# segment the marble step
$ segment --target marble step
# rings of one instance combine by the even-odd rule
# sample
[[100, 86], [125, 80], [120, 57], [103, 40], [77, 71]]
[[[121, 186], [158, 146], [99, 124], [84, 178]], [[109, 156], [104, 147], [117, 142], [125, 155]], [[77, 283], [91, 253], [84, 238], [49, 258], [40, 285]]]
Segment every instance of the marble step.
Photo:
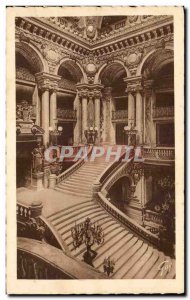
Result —
[[[107, 242], [111, 240], [112, 239], [113, 239], [120, 233], [124, 230], [124, 229], [119, 226], [114, 230], [108, 230], [107, 233], [105, 229], [104, 233], [105, 241], [107, 241]], [[78, 248], [76, 252], [75, 250], [74, 256], [77, 257], [85, 251], [86, 247], [82, 246], [78, 251]], [[98, 246], [93, 247], [93, 248], [96, 252], [102, 245]]]
[[84, 208], [88, 207], [91, 208], [89, 207], [94, 207], [94, 205], [93, 201], [84, 201], [83, 203], [79, 203], [71, 206], [67, 208], [61, 210], [53, 214], [48, 216], [47, 218], [52, 222], [59, 218], [59, 217], [66, 216], [76, 211], [76, 210], [79, 211]]
[[92, 200], [92, 195], [87, 193], [88, 194], [84, 193], [81, 193], [68, 190], [65, 190], [61, 188], [57, 187], [56, 186], [55, 190], [62, 193], [62, 194], [66, 194], [74, 196], [83, 197], [90, 200], [91, 198]]
[[127, 264], [124, 264], [122, 268], [120, 268], [119, 272], [117, 274], [118, 277], [121, 278], [125, 278], [125, 277], [130, 270], [137, 264], [138, 264], [138, 262], [143, 255], [144, 257], [144, 255], [148, 249], [148, 244], [144, 243], [140, 249], [127, 261]]
[[[85, 214], [92, 210], [92, 206], [90, 205], [83, 207], [79, 210], [75, 209], [77, 210], [71, 212], [67, 215], [63, 214], [65, 215], [61, 215], [55, 220], [51, 221], [53, 225], [57, 227], [58, 229], [58, 225], [61, 224], [62, 224], [68, 221], [69, 220], [70, 220], [74, 217], [79, 215], [79, 212], [81, 216], [81, 214]], [[93, 206], [93, 212], [94, 210], [95, 209], [96, 209], [100, 210], [99, 206]]]
[[[80, 223], [84, 221], [86, 217], [88, 217], [92, 218], [96, 216], [105, 216], [105, 212], [102, 211], [98, 212], [92, 212], [88, 214], [88, 215], [83, 218], [81, 218], [80, 214], [76, 220], [76, 222]], [[63, 226], [63, 228], [60, 228], [59, 231], [62, 236], [64, 236], [64, 234], [71, 230], [71, 226], [72, 228], [75, 224], [74, 225], [72, 221], [68, 226]], [[75, 223], [75, 220], [74, 221]]]
[[149, 260], [153, 253], [153, 248], [149, 246], [145, 254], [139, 259], [138, 263], [136, 263], [134, 267], [124, 275], [125, 280], [126, 279], [130, 279], [134, 278], [137, 273], [143, 268], [145, 264], [149, 264], [149, 263], [148, 259]]
[[159, 258], [159, 251], [155, 249], [154, 250], [151, 256], [148, 261], [148, 263], [144, 265], [144, 267], [135, 274], [134, 279], [141, 279], [145, 278], [145, 277], [154, 266]]
[[[107, 256], [108, 258], [108, 256], [114, 259], [114, 256], [117, 252], [120, 249], [124, 247], [125, 247], [126, 243], [128, 243], [131, 238], [132, 240], [133, 236], [133, 235], [128, 232], [127, 231], [126, 235], [119, 243], [115, 243], [115, 245], [114, 245], [109, 249], [108, 250], [106, 254]], [[103, 266], [102, 254], [98, 254], [94, 261], [94, 266], [98, 269], [100, 269], [101, 266]]]
[[88, 192], [92, 193], [92, 186], [87, 186], [84, 184], [74, 184], [69, 182], [65, 183], [67, 182], [63, 182], [63, 183], [59, 185], [59, 187], [67, 190], [68, 189], [72, 191], [72, 190], [75, 191], [85, 192], [85, 193]]
[[[101, 214], [97, 216], [92, 218], [91, 219], [92, 222], [97, 224], [101, 226], [104, 222], [106, 225], [109, 221], [110, 226], [112, 223], [110, 223], [115, 221], [111, 220], [109, 216], [104, 214]], [[72, 239], [71, 234], [72, 233], [68, 232], [64, 234], [64, 239], [67, 243], [68, 244], [69, 244], [71, 239]]]
[[116, 263], [115, 267], [116, 271], [114, 273], [112, 277], [115, 278], [122, 278], [118, 275], [120, 274], [120, 270], [122, 270], [123, 266], [128, 262], [131, 257], [133, 257], [136, 252], [142, 247], [143, 243], [143, 241], [142, 240], [138, 240], [129, 250], [124, 253], [124, 255], [120, 256], [120, 258], [114, 263]]
[[98, 213], [103, 211], [99, 208], [101, 207], [97, 207], [92, 210], [88, 208], [86, 209], [82, 212], [80, 214], [77, 212], [73, 214], [69, 217], [69, 216], [66, 218], [63, 217], [61, 221], [60, 219], [59, 222], [53, 226], [56, 226], [57, 230], [59, 230], [66, 226], [68, 226], [70, 224], [74, 225], [75, 221], [76, 223], [80, 223], [84, 221], [88, 216], [89, 215], [93, 213]]

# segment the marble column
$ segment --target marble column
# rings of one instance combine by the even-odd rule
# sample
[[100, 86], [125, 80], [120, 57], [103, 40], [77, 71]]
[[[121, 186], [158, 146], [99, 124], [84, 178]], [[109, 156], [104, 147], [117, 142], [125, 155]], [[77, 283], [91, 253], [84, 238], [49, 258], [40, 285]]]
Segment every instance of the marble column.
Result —
[[105, 89], [104, 87], [103, 104], [103, 115], [104, 123], [103, 130], [104, 128], [103, 142], [107, 143], [108, 144], [115, 144], [115, 130], [114, 126], [112, 122], [112, 109], [113, 105], [112, 92], [112, 87], [106, 87]]
[[142, 95], [140, 91], [138, 89], [136, 92], [136, 127], [138, 131], [137, 142], [138, 144], [142, 144], [143, 140], [143, 104]]
[[100, 101], [101, 93], [99, 92], [95, 92], [95, 101], [94, 99], [95, 103], [95, 128], [96, 126], [98, 131], [97, 144], [99, 144], [100, 140]]
[[131, 126], [131, 123], [133, 127], [135, 124], [135, 101], [134, 96], [130, 90], [128, 93], [128, 126]]
[[43, 138], [43, 142], [45, 147], [47, 147], [49, 143], [49, 90], [50, 89], [46, 88], [42, 90], [42, 128], [43, 128], [45, 132]]
[[144, 143], [153, 147], [157, 146], [156, 145], [156, 127], [152, 117], [153, 111], [153, 107], [155, 96], [154, 97], [153, 84], [153, 80], [146, 80], [144, 83], [144, 92], [143, 90], [144, 98]]
[[41, 104], [42, 109], [41, 118], [41, 125], [42, 127], [45, 131], [43, 138], [44, 142], [44, 146], [47, 147], [49, 143], [49, 128], [50, 124], [52, 127], [53, 119], [56, 119], [57, 112], [56, 109], [56, 91], [58, 84], [58, 83], [61, 78], [60, 76], [42, 72], [35, 74], [36, 79], [38, 86], [38, 87], [41, 91]]
[[88, 105], [87, 100], [87, 95], [85, 92], [82, 97], [82, 143], [86, 144], [84, 143], [86, 143], [86, 138], [84, 132], [88, 127], [88, 110], [87, 103]]
[[77, 118], [74, 128], [74, 146], [76, 146], [80, 144], [81, 142], [82, 123], [82, 119], [81, 106], [81, 101], [78, 94], [77, 94], [74, 101], [74, 109], [76, 112], [76, 118]]
[[57, 90], [55, 89], [53, 89], [50, 94], [50, 125], [54, 130], [55, 128], [55, 119], [57, 119]]
[[36, 118], [35, 123], [36, 125], [40, 126], [41, 120], [40, 121], [41, 117], [40, 119], [41, 111], [41, 106], [39, 94], [38, 90], [38, 86], [36, 84], [32, 98], [32, 103], [35, 109], [36, 114]]

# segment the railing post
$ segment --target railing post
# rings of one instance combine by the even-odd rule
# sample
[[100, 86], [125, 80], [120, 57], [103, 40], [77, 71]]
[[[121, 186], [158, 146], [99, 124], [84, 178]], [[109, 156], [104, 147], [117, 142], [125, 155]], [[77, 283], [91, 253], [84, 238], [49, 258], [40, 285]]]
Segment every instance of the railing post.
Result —
[[51, 189], [55, 189], [57, 177], [56, 174], [51, 174], [49, 177], [49, 188]]
[[98, 192], [100, 192], [101, 188], [101, 183], [98, 181], [94, 183], [93, 186], [93, 195], [92, 200], [97, 200], [98, 196]]
[[32, 181], [31, 186], [32, 188], [37, 190], [38, 191], [43, 189], [43, 179], [44, 173], [42, 172], [38, 172], [36, 173], [32, 173]]
[[31, 215], [32, 218], [36, 218], [40, 216], [41, 216], [42, 212], [42, 210], [43, 206], [41, 201], [36, 201], [32, 202], [32, 203], [30, 207]]

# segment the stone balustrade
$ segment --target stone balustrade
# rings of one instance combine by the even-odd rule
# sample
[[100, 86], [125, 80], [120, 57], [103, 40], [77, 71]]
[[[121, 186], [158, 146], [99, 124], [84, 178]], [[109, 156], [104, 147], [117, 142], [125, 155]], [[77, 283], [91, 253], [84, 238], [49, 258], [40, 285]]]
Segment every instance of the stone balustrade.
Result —
[[128, 118], [128, 111], [126, 110], [115, 110], [117, 111], [112, 111], [112, 121], [121, 121], [119, 120], [127, 122]]
[[24, 219], [26, 220], [31, 218], [35, 218], [41, 216], [42, 210], [43, 207], [41, 202], [37, 201], [35, 201], [30, 204], [27, 204], [17, 203], [17, 218], [20, 219]]
[[[85, 160], [86, 157], [83, 157], [80, 159], [73, 165], [68, 169], [56, 177], [54, 186], [55, 188], [55, 184], [57, 184], [64, 180], [72, 174], [77, 170], [84, 164]], [[87, 157], [89, 157], [89, 155], [90, 155], [92, 151], [92, 147], [89, 147], [87, 154]]]
[[160, 214], [150, 210], [145, 210], [145, 220], [148, 221], [158, 224], [162, 225], [163, 224], [163, 220]]
[[153, 110], [153, 118], [169, 117], [174, 117], [174, 107], [172, 106], [168, 107], [154, 107]]
[[144, 147], [143, 150], [144, 155], [143, 155], [145, 159], [152, 159], [169, 160], [174, 160], [175, 158], [175, 152], [174, 148], [170, 147], [163, 147], [149, 148]]
[[155, 247], [159, 247], [160, 245], [160, 239], [154, 234], [147, 230], [135, 221], [122, 212], [117, 208], [103, 195], [102, 191], [100, 192], [98, 192], [98, 196], [97, 199], [98, 201], [104, 209], [119, 221], [125, 226], [126, 226], [128, 230], [129, 228], [147, 241], [149, 241], [151, 244], [157, 246]]
[[20, 237], [17, 240], [17, 275], [18, 279], [106, 279], [107, 276], [96, 270], [92, 267], [72, 257], [66, 255], [63, 251], [45, 243], [36, 240]]

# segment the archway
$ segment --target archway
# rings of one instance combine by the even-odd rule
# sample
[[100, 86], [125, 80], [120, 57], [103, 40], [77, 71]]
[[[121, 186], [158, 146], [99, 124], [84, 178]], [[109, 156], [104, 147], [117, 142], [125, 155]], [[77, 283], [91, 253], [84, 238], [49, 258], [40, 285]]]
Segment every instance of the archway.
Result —
[[[32, 158], [31, 151], [36, 147], [37, 137], [32, 134], [31, 129], [32, 124], [35, 123], [38, 125], [38, 115], [39, 111], [38, 102], [39, 95], [35, 80], [35, 75], [36, 73], [44, 71], [45, 65], [41, 58], [38, 54], [33, 48], [28, 45], [24, 43], [16, 43], [16, 92], [16, 122], [17, 126], [24, 129], [17, 135], [17, 141], [16, 148], [17, 152], [16, 161], [17, 183], [17, 187], [28, 186], [31, 184], [31, 166]], [[23, 108], [25, 112], [24, 115]], [[28, 114], [29, 110], [31, 112]]]
[[[125, 83], [123, 79], [127, 77], [128, 72], [124, 65], [119, 62], [114, 62], [105, 66], [102, 70], [99, 75], [100, 80], [104, 87], [103, 94], [102, 112], [106, 111], [106, 114], [102, 117], [105, 119], [104, 126], [109, 129], [107, 133], [109, 138], [112, 143], [121, 145], [122, 144], [127, 144], [126, 136], [124, 132], [124, 128], [128, 122], [128, 99], [127, 95], [125, 91], [126, 87]], [[111, 100], [109, 102], [105, 101], [107, 97]], [[107, 106], [106, 110], [103, 106]]]
[[109, 192], [108, 192], [111, 203], [113, 204], [118, 208], [124, 212], [129, 201], [130, 195], [130, 181], [129, 177], [125, 176], [117, 180], [110, 189]]
[[78, 100], [77, 95], [76, 84], [84, 80], [83, 72], [76, 62], [72, 60], [64, 60], [60, 65], [56, 73], [61, 77], [59, 84], [59, 89], [57, 95], [57, 110], [58, 126], [62, 126], [63, 130], [61, 135], [58, 140], [59, 144], [66, 145], [73, 145], [77, 131], [77, 119], [81, 117], [78, 114], [79, 107], [80, 103]]
[[[147, 130], [145, 143], [151, 143], [157, 146], [166, 147], [174, 146], [174, 64], [173, 51], [170, 49], [158, 49], [150, 54], [144, 62], [141, 69], [142, 77], [143, 75], [145, 86], [147, 81], [152, 80], [152, 96], [151, 100], [147, 98], [146, 103], [145, 127]], [[150, 116], [150, 111], [147, 107], [152, 107], [152, 115]]]

